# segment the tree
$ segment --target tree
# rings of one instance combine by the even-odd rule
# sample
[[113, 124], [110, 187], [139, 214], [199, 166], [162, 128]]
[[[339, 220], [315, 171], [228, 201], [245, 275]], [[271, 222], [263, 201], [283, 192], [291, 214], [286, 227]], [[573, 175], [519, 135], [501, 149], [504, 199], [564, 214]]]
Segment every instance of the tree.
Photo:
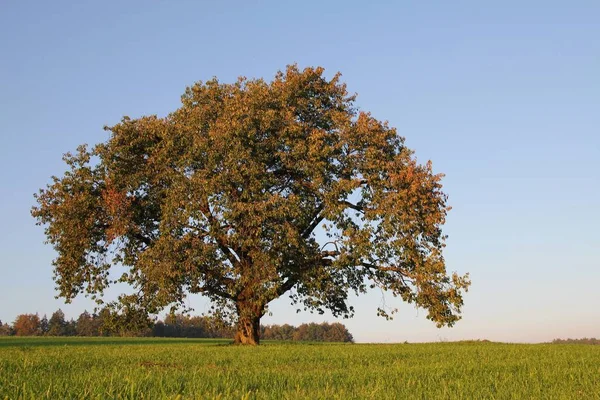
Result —
[[48, 323], [48, 327], [47, 336], [62, 336], [66, 335], [67, 323], [65, 320], [65, 316], [62, 310], [59, 309], [53, 313]]
[[76, 336], [77, 332], [77, 330], [76, 321], [71, 318], [70, 320], [65, 322], [64, 336]]
[[190, 316], [182, 314], [170, 314], [166, 316], [165, 321], [157, 321], [152, 328], [152, 336], [169, 337], [208, 338], [230, 338], [234, 336], [230, 325], [226, 322], [212, 316]]
[[326, 326], [327, 329], [324, 335], [324, 340], [328, 342], [353, 342], [354, 340], [352, 335], [343, 324], [339, 323], [334, 323], [330, 324], [321, 324]]
[[152, 336], [155, 337], [168, 337], [165, 323], [159, 320], [153, 325], [152, 330]]
[[[109, 140], [90, 149], [81, 145], [76, 153], [63, 156], [69, 169], [36, 195], [37, 205], [31, 211], [59, 255], [53, 262], [58, 291], [68, 302], [82, 291], [101, 301], [102, 290], [119, 280], [135, 287], [135, 294], [121, 296], [120, 303], [155, 313], [166, 307], [184, 306], [187, 293], [200, 293], [212, 299], [218, 312], [237, 316], [236, 343], [258, 344], [260, 320], [270, 301], [287, 293], [298, 307], [322, 313], [328, 308], [335, 316], [351, 317], [353, 310], [347, 303], [348, 292], [364, 293], [370, 287], [377, 287], [429, 311], [427, 316], [439, 326], [452, 326], [460, 317], [462, 294], [469, 286], [468, 275], [448, 274], [442, 254], [445, 238], [441, 230], [449, 207], [441, 183], [442, 175], [433, 173], [431, 163], [420, 165], [395, 129], [354, 107], [355, 96], [349, 95], [338, 74], [327, 80], [321, 67], [300, 70], [294, 65], [277, 74], [272, 82], [242, 78], [233, 84], [224, 84], [215, 79], [186, 88], [180, 108], [166, 117], [146, 116], [136, 119], [125, 117], [117, 125], [107, 128]], [[128, 272], [115, 281], [110, 274], [112, 264], [126, 267]], [[378, 314], [388, 318], [395, 310], [380, 308]]]
[[132, 307], [129, 304], [120, 311], [112, 308], [108, 306], [101, 309], [98, 316], [99, 334], [103, 336], [150, 336], [152, 332], [151, 328], [152, 322], [144, 311], [138, 307]]
[[310, 341], [341, 342], [353, 342], [353, 338], [351, 334], [343, 324], [339, 323], [323, 323], [319, 324], [313, 323], [308, 324], [301, 324], [298, 328], [287, 324], [281, 325], [273, 325], [261, 326], [261, 339], [279, 340]]
[[77, 336], [98, 336], [99, 334], [98, 320], [95, 315], [90, 314], [85, 310], [78, 318], [75, 325], [76, 327], [76, 332]]
[[0, 320], [0, 336], [7, 336], [11, 335], [11, 328], [9, 324], [3, 324]]
[[41, 335], [40, 320], [39, 316], [36, 314], [22, 314], [17, 316], [16, 320], [13, 324], [13, 328], [16, 336], [36, 336]]
[[98, 312], [97, 318], [96, 316], [98, 327], [98, 334], [101, 336], [110, 336], [113, 332], [113, 326], [110, 308], [104, 307]]
[[46, 335], [48, 333], [49, 327], [49, 323], [47, 318], [45, 314], [44, 315], [40, 321], [40, 330], [42, 335]]

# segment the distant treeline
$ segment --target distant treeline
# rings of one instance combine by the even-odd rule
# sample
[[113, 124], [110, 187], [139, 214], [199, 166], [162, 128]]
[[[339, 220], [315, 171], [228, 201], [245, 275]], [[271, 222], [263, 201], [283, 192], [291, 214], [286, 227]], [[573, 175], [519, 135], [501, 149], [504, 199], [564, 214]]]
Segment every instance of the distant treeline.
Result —
[[280, 325], [271, 325], [261, 326], [261, 338], [269, 340], [305, 341], [340, 342], [353, 342], [353, 337], [344, 325], [340, 323], [323, 323], [319, 324], [315, 323], [303, 324], [297, 327], [288, 324]]
[[[106, 308], [97, 313], [89, 313], [85, 311], [76, 319], [67, 320], [64, 313], [60, 309], [53, 313], [49, 320], [45, 315], [41, 318], [36, 314], [22, 314], [17, 317], [12, 325], [0, 322], [0, 336], [136, 336], [159, 337], [214, 338], [233, 338], [235, 333], [235, 326], [216, 318], [205, 316], [190, 316], [181, 314], [169, 315], [163, 320], [151, 321], [144, 316], [125, 316], [115, 313]], [[342, 323], [311, 323], [301, 325], [297, 327], [286, 324], [261, 326], [261, 338], [269, 340], [347, 342], [353, 342], [352, 335]]]
[[585, 344], [600, 345], [600, 339], [593, 338], [589, 338], [573, 339], [570, 338], [566, 339], [555, 339], [551, 342], [554, 344]]
[[37, 314], [19, 314], [12, 325], [0, 322], [0, 336], [6, 335], [25, 336], [145, 336], [150, 326], [150, 321], [145, 317], [138, 320], [132, 319], [128, 320], [117, 314], [113, 313], [106, 307], [98, 313], [89, 313], [85, 311], [76, 319], [67, 320], [64, 313], [60, 309], [53, 313], [49, 320], [45, 315], [41, 318]]

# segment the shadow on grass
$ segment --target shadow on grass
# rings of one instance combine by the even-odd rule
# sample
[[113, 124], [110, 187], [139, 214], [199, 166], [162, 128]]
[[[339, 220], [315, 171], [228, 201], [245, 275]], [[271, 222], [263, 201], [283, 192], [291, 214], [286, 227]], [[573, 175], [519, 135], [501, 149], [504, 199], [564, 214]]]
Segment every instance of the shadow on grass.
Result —
[[129, 337], [127, 338], [113, 337], [18, 337], [0, 337], [0, 348], [13, 347], [38, 347], [61, 346], [113, 346], [134, 345], [138, 346], [163, 344], [161, 345], [176, 344], [193, 344], [215, 346], [220, 346], [233, 344], [231, 339], [181, 338], [141, 338]]

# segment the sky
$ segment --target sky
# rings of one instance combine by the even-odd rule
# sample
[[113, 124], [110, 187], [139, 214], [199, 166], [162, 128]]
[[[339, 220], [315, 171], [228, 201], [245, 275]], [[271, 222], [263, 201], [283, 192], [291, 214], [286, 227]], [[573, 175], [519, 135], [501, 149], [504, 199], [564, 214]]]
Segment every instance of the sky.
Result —
[[[83, 143], [96, 144], [109, 138], [102, 126], [116, 124], [122, 116], [165, 115], [175, 110], [186, 87], [216, 76], [223, 82], [232, 82], [239, 76], [270, 79], [288, 64], [325, 67], [328, 77], [340, 70], [350, 92], [358, 93], [357, 106], [398, 129], [421, 163], [432, 159], [434, 171], [444, 173], [444, 189], [453, 208], [443, 231], [449, 235], [445, 256], [448, 271], [469, 272], [473, 283], [465, 298], [463, 318], [455, 327], [439, 329], [425, 318], [427, 312], [394, 302], [393, 298], [378, 291], [350, 300], [357, 311], [353, 319], [341, 320], [359, 342], [421, 342], [478, 339], [512, 342], [543, 342], [554, 338], [600, 337], [600, 243], [598, 231], [600, 219], [600, 1], [408, 2], [301, 1], [297, 2], [37, 1], [1, 0], [0, 9], [0, 320], [11, 323], [19, 313], [50, 314], [60, 307], [71, 318], [94, 305], [82, 296], [67, 305], [55, 296], [51, 262], [56, 255], [30, 214], [34, 193], [66, 170], [60, 156]], [[333, 316], [297, 312], [284, 297], [272, 303], [263, 323], [335, 322]], [[393, 322], [376, 316], [376, 308], [382, 303], [401, 308]], [[199, 313], [207, 310], [207, 301], [195, 295], [188, 302]]]

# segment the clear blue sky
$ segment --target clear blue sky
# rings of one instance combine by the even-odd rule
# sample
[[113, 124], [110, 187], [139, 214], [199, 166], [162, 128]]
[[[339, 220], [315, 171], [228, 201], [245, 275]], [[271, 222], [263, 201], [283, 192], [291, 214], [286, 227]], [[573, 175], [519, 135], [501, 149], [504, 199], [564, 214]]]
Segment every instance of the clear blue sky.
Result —
[[[101, 127], [118, 122], [121, 116], [164, 115], [176, 109], [186, 85], [215, 76], [228, 83], [240, 75], [269, 78], [290, 63], [325, 67], [328, 74], [341, 71], [350, 91], [359, 93], [358, 106], [397, 127], [422, 162], [432, 159], [435, 171], [446, 173], [445, 187], [453, 207], [445, 231], [450, 235], [446, 254], [448, 270], [471, 273], [473, 284], [465, 299], [464, 318], [455, 328], [440, 330], [424, 318], [425, 312], [406, 306], [392, 323], [374, 316], [381, 292], [352, 300], [357, 310], [355, 319], [343, 321], [359, 341], [427, 341], [487, 338], [492, 340], [537, 342], [559, 337], [600, 336], [600, 261], [599, 254], [600, 198], [600, 3], [596, 1], [398, 2], [305, 1], [301, 2], [185, 2], [13, 1], [0, 2], [0, 320], [12, 322], [19, 312], [50, 313], [61, 306], [69, 318], [93, 306], [84, 297], [67, 306], [55, 298], [51, 261], [55, 255], [29, 213], [34, 201], [32, 194], [65, 170], [60, 155], [82, 143], [97, 143], [108, 138]], [[282, 300], [272, 304], [273, 317], [264, 318], [266, 323], [333, 321], [333, 317], [297, 313]], [[200, 298], [190, 300], [200, 313], [207, 306]]]

